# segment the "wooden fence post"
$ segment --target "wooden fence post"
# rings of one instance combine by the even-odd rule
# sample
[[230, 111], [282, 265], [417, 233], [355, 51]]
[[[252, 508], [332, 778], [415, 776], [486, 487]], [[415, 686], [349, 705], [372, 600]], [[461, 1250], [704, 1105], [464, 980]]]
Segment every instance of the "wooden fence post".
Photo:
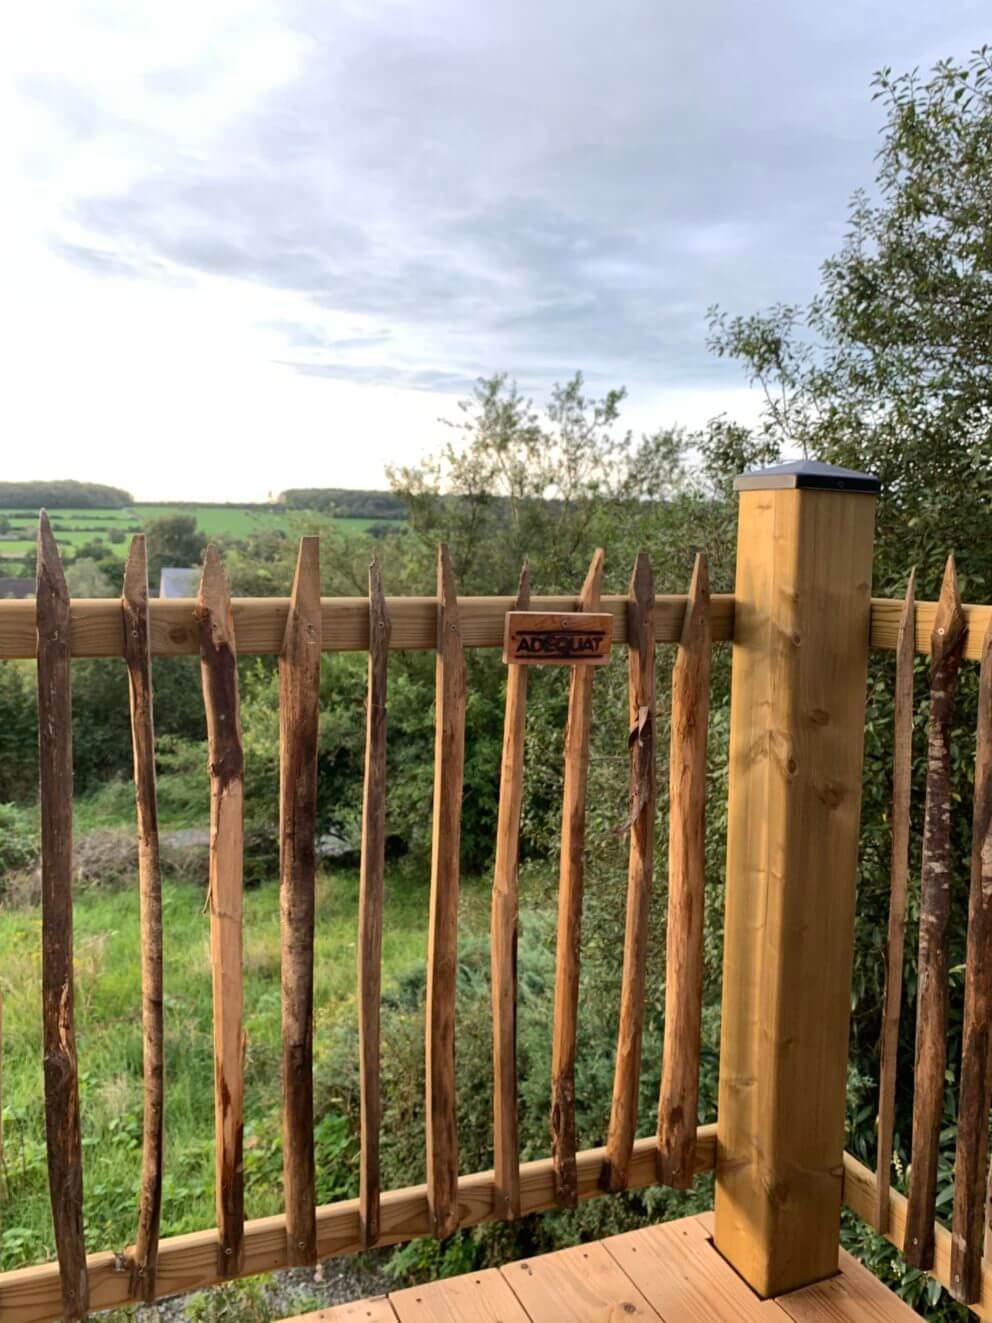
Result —
[[761, 1297], [779, 1295], [837, 1272], [856, 875], [860, 808], [876, 478], [802, 460], [739, 477], [740, 506], [733, 655], [725, 938], [715, 1231], [716, 1246]]

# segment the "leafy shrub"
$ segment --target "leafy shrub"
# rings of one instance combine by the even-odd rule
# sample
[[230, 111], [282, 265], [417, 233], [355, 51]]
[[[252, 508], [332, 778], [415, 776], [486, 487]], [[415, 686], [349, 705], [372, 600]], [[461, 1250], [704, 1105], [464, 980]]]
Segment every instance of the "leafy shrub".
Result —
[[[585, 1203], [575, 1212], [558, 1211], [524, 1218], [517, 1223], [486, 1225], [459, 1232], [441, 1243], [423, 1238], [398, 1249], [387, 1270], [399, 1282], [455, 1274], [709, 1207], [712, 1184], [705, 1178], [689, 1193], [652, 1189]], [[576, 1091], [579, 1146], [595, 1146], [606, 1137], [617, 1033], [616, 960], [602, 974], [600, 949], [615, 951], [623, 928], [625, 876], [607, 873], [589, 879], [580, 999]], [[528, 902], [521, 911], [518, 963], [518, 1061], [520, 1147], [522, 1161], [549, 1153], [548, 1121], [555, 952], [553, 889], [536, 871], [521, 881]], [[400, 1188], [424, 1180], [424, 1030], [425, 970], [420, 964], [385, 986], [382, 1001], [382, 1100], [381, 1162], [384, 1188]], [[467, 938], [460, 943], [456, 1000], [457, 1102], [460, 1170], [486, 1170], [492, 1163], [492, 1060], [489, 949], [486, 939]], [[355, 1194], [359, 1099], [356, 1027], [349, 1017], [317, 1053], [314, 1094], [329, 1110], [317, 1130], [328, 1124], [339, 1141], [331, 1163], [318, 1169], [350, 1172], [350, 1183], [337, 1194]], [[642, 1121], [652, 1125], [660, 1075], [660, 978], [652, 979], [640, 1105]], [[708, 1008], [704, 1025], [703, 1115], [715, 1116], [717, 1016]], [[481, 922], [462, 915], [461, 931], [478, 931]], [[659, 967], [656, 932], [652, 952], [653, 970]], [[339, 1127], [342, 1119], [347, 1121], [350, 1144]]]
[[35, 812], [10, 803], [0, 803], [0, 878], [3, 874], [33, 867], [37, 859], [39, 846], [38, 839], [37, 817]]
[[37, 751], [38, 745], [35, 678], [30, 663], [5, 661], [0, 663], [0, 802], [27, 800], [36, 793], [38, 777]]
[[136, 831], [119, 828], [104, 828], [75, 834], [73, 845], [73, 868], [74, 880], [78, 887], [97, 886], [111, 889], [121, 886], [136, 875], [138, 866], [138, 847]]

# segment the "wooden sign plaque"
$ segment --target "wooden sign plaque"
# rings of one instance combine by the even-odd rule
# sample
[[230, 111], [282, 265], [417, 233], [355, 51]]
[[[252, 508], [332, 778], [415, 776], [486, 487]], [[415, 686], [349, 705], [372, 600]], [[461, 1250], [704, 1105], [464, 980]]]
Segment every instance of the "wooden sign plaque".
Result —
[[609, 661], [612, 638], [613, 616], [607, 613], [560, 613], [513, 611], [506, 614], [503, 659], [507, 664], [600, 665]]

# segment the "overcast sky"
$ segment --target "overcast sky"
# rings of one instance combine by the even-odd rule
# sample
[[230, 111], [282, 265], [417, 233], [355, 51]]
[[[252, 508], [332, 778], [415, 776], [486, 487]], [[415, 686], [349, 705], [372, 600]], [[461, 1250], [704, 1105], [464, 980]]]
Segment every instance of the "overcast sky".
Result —
[[384, 486], [384, 464], [409, 461], [443, 437], [439, 424], [479, 375], [507, 370], [540, 401], [551, 383], [582, 368], [592, 388], [629, 387], [626, 420], [639, 431], [727, 412], [747, 420], [757, 407], [736, 366], [714, 362], [705, 350], [705, 311], [714, 301], [735, 312], [810, 296], [821, 260], [839, 246], [851, 190], [871, 180], [881, 115], [868, 86], [877, 66], [909, 67], [967, 53], [992, 35], [986, 2], [963, 0], [724, 0], [348, 0], [48, 0], [4, 7], [0, 45], [9, 154], [0, 220], [3, 260], [2, 478], [72, 477], [121, 483], [143, 499], [259, 499], [293, 485]]

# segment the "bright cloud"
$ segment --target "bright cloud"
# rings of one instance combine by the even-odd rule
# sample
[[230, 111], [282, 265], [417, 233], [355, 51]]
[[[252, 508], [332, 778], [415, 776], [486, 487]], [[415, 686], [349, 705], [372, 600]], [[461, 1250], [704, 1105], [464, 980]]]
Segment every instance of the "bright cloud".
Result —
[[723, 410], [749, 420], [759, 405], [732, 365], [713, 361], [705, 349], [705, 310], [713, 301], [741, 311], [811, 293], [819, 261], [838, 245], [851, 189], [870, 180], [879, 117], [867, 94], [871, 70], [964, 54], [986, 37], [982, 4], [953, 0], [938, 9], [919, 0], [811, 8], [774, 0], [755, 8], [711, 0], [690, 7], [626, 0], [611, 5], [433, 0], [331, 3], [315, 0], [94, 0], [9, 8], [0, 19], [7, 192], [0, 223], [4, 271], [4, 473], [11, 477], [74, 476], [129, 484], [141, 497], [255, 499], [290, 485], [381, 485], [386, 462], [407, 462], [440, 438], [439, 424], [478, 375], [506, 369], [537, 396], [580, 367], [595, 390], [627, 383], [632, 427], [695, 423]]

